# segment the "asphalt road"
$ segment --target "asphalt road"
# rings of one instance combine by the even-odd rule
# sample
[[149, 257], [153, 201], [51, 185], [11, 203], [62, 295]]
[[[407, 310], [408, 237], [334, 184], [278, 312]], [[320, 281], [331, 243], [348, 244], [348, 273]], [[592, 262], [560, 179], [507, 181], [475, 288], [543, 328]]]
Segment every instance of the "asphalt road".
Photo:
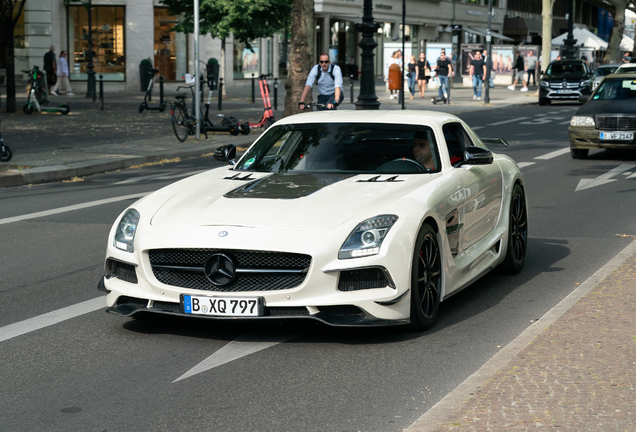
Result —
[[219, 165], [207, 158], [87, 177], [83, 182], [49, 184], [0, 190], [0, 237], [2, 241], [0, 300], [0, 431], [173, 431], [177, 430], [234, 431], [402, 431], [484, 363], [632, 241], [619, 235], [636, 235], [632, 194], [636, 185], [636, 152], [593, 151], [587, 160], [572, 160], [567, 152], [567, 124], [577, 105], [555, 105], [546, 107], [530, 106], [464, 114], [463, 118], [483, 137], [504, 136], [511, 147], [492, 149], [509, 154], [523, 167], [529, 200], [530, 238], [525, 269], [515, 277], [490, 274], [442, 304], [439, 324], [429, 332], [413, 334], [397, 329], [341, 329], [308, 322], [277, 322], [262, 324], [235, 324], [173, 318], [138, 320], [106, 315], [96, 285], [102, 274], [105, 246], [111, 224], [135, 198], [120, 198], [149, 192], [191, 173]]

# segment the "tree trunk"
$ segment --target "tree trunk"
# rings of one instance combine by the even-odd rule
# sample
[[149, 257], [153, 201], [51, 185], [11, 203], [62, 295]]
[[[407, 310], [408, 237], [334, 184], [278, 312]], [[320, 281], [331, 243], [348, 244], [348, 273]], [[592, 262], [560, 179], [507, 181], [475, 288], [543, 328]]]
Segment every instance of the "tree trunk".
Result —
[[542, 0], [542, 59], [540, 66], [540, 71], [545, 71], [551, 60], [552, 36], [553, 13], [552, 15], [554, 0]]
[[15, 71], [14, 42], [14, 30], [12, 25], [5, 25], [7, 26], [3, 29], [4, 35], [3, 39], [6, 57], [6, 113], [15, 113], [17, 105], [16, 98]]
[[[313, 60], [314, 35], [315, 31], [314, 26], [315, 21], [314, 0], [294, 0], [293, 3], [291, 26], [292, 30], [288, 77], [285, 84], [286, 95], [285, 100], [285, 108], [283, 117], [301, 112], [298, 107], [298, 102], [302, 94], [308, 74], [313, 65], [312, 58]], [[307, 102], [311, 101], [311, 96], [305, 101]]]
[[612, 2], [615, 7], [614, 22], [607, 50], [603, 62], [604, 64], [619, 63], [620, 61], [620, 45], [623, 35], [624, 30], [625, 12], [626, 7], [630, 2], [631, 0], [626, 1], [614, 1]]

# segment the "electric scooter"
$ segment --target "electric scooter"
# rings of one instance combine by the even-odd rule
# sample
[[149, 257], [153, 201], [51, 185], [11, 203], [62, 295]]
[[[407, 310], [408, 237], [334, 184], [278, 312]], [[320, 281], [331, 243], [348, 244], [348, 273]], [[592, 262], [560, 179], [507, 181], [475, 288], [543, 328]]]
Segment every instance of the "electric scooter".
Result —
[[139, 109], [139, 113], [141, 113], [145, 110], [163, 112], [166, 108], [168, 104], [164, 101], [163, 92], [163, 76], [160, 76], [160, 98], [159, 105], [155, 107], [151, 107], [148, 103], [152, 97], [152, 89], [154, 82], [154, 76], [159, 73], [159, 70], [154, 68], [149, 71], [151, 78], [149, 82], [147, 90], [144, 97], [144, 101], [140, 104]]
[[448, 92], [449, 94], [449, 89], [447, 85], [446, 84], [442, 90], [444, 97], [441, 98], [433, 96], [431, 100], [434, 105], [438, 103], [442, 103], [447, 104], [449, 103]]
[[208, 97], [204, 107], [206, 107], [204, 116], [202, 118], [202, 129], [205, 129], [205, 132], [229, 132], [230, 134], [235, 136], [241, 134], [245, 135], [249, 134], [251, 130], [248, 124], [239, 122], [235, 117], [231, 116], [225, 117], [225, 114], [218, 114], [217, 117], [222, 117], [221, 121], [221, 125], [214, 125], [209, 118], [209, 111], [212, 99], [213, 89], [216, 87], [215, 82], [216, 77], [212, 75], [207, 75], [207, 80], [204, 80], [202, 74], [199, 81], [203, 84], [207, 84], [208, 88]]
[[29, 79], [30, 88], [28, 102], [23, 107], [23, 112], [26, 114], [30, 114], [35, 111], [40, 112], [59, 112], [63, 115], [67, 115], [70, 111], [70, 106], [64, 103], [57, 107], [48, 107], [49, 102], [48, 97], [48, 87], [45, 75], [45, 72], [39, 70], [38, 66], [34, 66], [32, 70], [23, 70], [22, 72], [29, 74], [30, 78]]
[[270, 96], [269, 87], [267, 83], [266, 78], [272, 76], [272, 74], [262, 74], [259, 78], [259, 84], [264, 107], [264, 111], [261, 120], [257, 123], [248, 123], [250, 128], [268, 128], [275, 123], [275, 119], [273, 113], [272, 106], [270, 100]]
[[9, 147], [9, 146], [4, 145], [3, 139], [0, 130], [0, 162], [8, 162], [12, 157], [12, 152]]

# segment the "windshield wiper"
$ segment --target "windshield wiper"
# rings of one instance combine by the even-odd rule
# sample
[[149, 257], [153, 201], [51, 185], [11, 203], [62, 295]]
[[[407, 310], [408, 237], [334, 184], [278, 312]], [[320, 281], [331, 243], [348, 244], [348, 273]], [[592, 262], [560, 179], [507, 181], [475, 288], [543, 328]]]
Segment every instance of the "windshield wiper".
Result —
[[377, 180], [383, 175], [379, 175], [363, 180], [359, 180], [356, 182], [393, 182], [397, 181], [400, 182], [404, 180], [398, 180], [396, 179], [400, 176], [396, 175], [383, 180]]

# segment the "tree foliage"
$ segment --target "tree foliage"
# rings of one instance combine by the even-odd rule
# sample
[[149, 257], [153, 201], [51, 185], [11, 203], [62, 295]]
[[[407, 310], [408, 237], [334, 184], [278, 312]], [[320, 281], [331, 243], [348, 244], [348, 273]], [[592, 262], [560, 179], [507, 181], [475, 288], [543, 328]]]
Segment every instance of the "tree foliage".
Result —
[[[209, 34], [213, 37], [223, 39], [233, 34], [235, 39], [243, 43], [251, 49], [250, 42], [258, 38], [268, 37], [285, 28], [286, 24], [289, 20], [292, 8], [292, 0], [200, 0], [200, 34]], [[194, 32], [194, 24], [193, 20], [194, 10], [192, 0], [161, 0], [162, 4], [168, 7], [168, 12], [173, 15], [184, 14], [184, 20], [175, 27], [175, 31], [189, 33]]]

